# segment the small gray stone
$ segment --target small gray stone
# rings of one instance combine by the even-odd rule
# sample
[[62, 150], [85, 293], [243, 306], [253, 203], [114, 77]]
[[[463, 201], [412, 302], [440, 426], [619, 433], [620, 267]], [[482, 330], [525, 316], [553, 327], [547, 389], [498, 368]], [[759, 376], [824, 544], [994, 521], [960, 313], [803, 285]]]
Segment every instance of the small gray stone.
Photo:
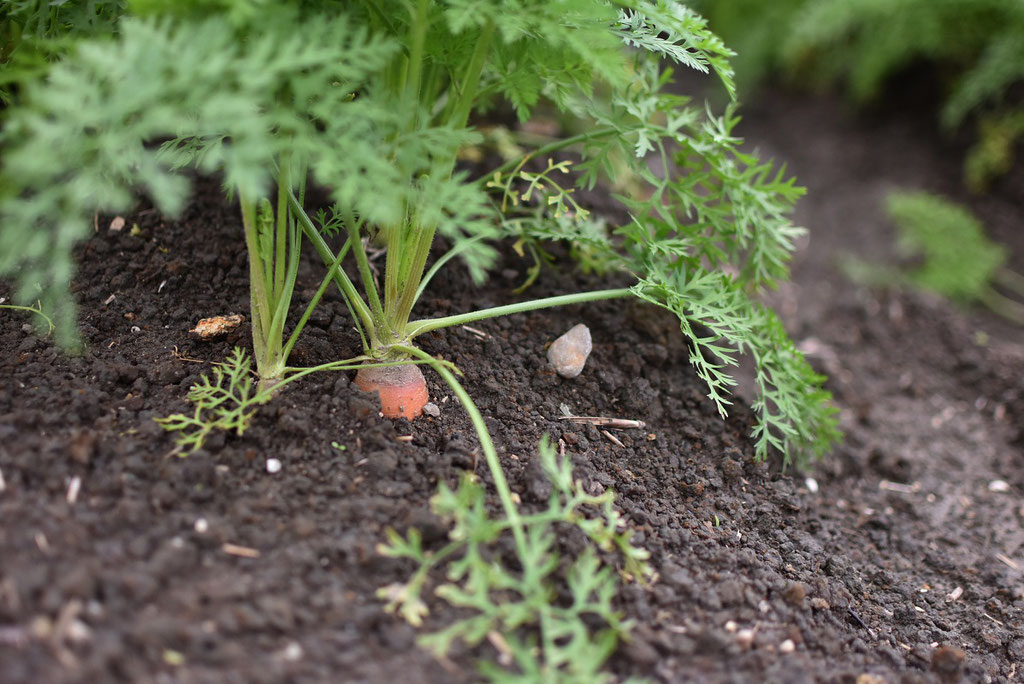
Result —
[[592, 341], [589, 329], [585, 324], [578, 324], [553, 342], [547, 351], [547, 358], [558, 374], [566, 378], [572, 378], [577, 376], [581, 373], [592, 350]]
[[432, 402], [430, 402], [423, 406], [423, 412], [429, 416], [436, 417], [440, 415], [440, 409], [437, 405]]

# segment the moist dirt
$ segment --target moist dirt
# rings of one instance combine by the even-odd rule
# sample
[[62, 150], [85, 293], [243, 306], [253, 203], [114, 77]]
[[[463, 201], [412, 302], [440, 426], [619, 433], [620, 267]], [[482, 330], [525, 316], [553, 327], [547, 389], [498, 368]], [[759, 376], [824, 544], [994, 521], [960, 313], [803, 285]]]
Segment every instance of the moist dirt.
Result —
[[[810, 192], [797, 215], [812, 231], [794, 262], [794, 281], [771, 297], [816, 368], [828, 373], [847, 439], [807, 473], [752, 461], [751, 412], [741, 402], [721, 421], [692, 370], [676, 324], [653, 309], [621, 300], [521, 315], [423, 336], [422, 348], [457, 364], [494, 437], [512, 487], [526, 506], [542, 505], [548, 493], [535, 456], [542, 433], [562, 443], [589, 492], [612, 487], [637, 544], [652, 552], [653, 581], [625, 584], [617, 600], [636, 628], [608, 664], [615, 677], [671, 682], [900, 682], [1013, 681], [1024, 666], [1024, 353], [1020, 329], [925, 294], [862, 289], [849, 281], [836, 265], [841, 253], [888, 260], [894, 235], [878, 201], [898, 186], [942, 191], [969, 202], [1013, 253], [1018, 271], [1024, 259], [1024, 176], [1019, 171], [982, 198], [965, 197], [959, 178], [961, 149], [909, 114], [853, 118], [836, 101], [767, 94], [739, 128], [753, 146], [787, 163]], [[0, 313], [0, 682], [454, 682], [475, 680], [477, 659], [497, 657], [488, 643], [439, 660], [416, 646], [417, 630], [384, 612], [375, 589], [407, 578], [412, 567], [375, 552], [388, 527], [422, 529], [427, 545], [443, 542], [447, 530], [428, 508], [437, 486], [473, 469], [490, 484], [469, 419], [433, 372], [426, 379], [439, 415], [395, 421], [379, 418], [373, 396], [357, 391], [348, 374], [318, 374], [290, 386], [257, 413], [244, 436], [218, 434], [188, 459], [172, 455], [173, 441], [152, 419], [184, 410], [187, 388], [235, 346], [249, 347], [248, 324], [216, 341], [199, 341], [187, 333], [201, 317], [247, 312], [247, 266], [239, 218], [214, 183], [205, 183], [185, 216], [172, 221], [141, 208], [116, 232], [99, 216], [95, 234], [81, 246], [75, 287], [85, 352], [69, 357], [35, 334], [24, 314]], [[417, 313], [443, 315], [510, 302], [529, 265], [512, 254], [483, 288], [472, 287], [457, 267], [438, 277]], [[312, 318], [292, 362], [307, 366], [360, 353], [344, 304], [333, 293]], [[545, 346], [578, 322], [590, 326], [594, 350], [581, 376], [564, 380], [547, 367]], [[567, 262], [563, 272], [547, 271], [527, 294], [535, 297], [620, 284], [576, 274]], [[610, 431], [560, 421], [564, 404], [574, 414], [643, 420], [645, 428]], [[433, 598], [424, 630], [441, 628], [459, 615]], [[318, 284], [315, 270], [305, 269], [297, 299], [306, 302]], [[565, 555], [580, 551], [569, 536], [560, 542]]]

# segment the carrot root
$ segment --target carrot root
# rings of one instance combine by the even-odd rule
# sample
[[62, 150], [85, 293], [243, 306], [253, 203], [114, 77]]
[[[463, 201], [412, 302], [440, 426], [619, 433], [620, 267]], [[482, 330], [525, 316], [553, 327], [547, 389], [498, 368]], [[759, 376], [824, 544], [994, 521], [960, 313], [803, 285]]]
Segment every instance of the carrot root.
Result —
[[390, 418], [404, 417], [408, 419], [412, 419], [421, 415], [429, 397], [422, 371], [415, 365], [366, 368], [361, 369], [357, 372], [355, 380], [357, 386], [364, 391], [377, 393], [381, 403], [381, 410], [384, 416]]

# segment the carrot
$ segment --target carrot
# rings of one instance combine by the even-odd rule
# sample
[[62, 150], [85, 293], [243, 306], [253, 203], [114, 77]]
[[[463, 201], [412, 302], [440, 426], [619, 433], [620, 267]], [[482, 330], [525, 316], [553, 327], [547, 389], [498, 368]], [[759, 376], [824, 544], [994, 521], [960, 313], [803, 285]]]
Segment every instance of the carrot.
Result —
[[429, 398], [424, 377], [419, 367], [414, 365], [365, 368], [358, 370], [355, 380], [356, 384], [362, 391], [377, 392], [381, 403], [381, 410], [385, 417], [393, 418], [404, 417], [410, 419], [420, 416]]

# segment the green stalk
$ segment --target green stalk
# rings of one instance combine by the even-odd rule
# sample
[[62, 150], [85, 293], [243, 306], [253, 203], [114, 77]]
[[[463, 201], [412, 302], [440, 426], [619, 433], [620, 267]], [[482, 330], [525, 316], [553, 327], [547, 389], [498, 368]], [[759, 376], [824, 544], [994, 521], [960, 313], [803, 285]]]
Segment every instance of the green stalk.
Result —
[[630, 297], [633, 293], [629, 287], [563, 295], [489, 308], [467, 313], [431, 319], [425, 319], [409, 322], [405, 329], [406, 338], [410, 340], [424, 333], [443, 328], [470, 323], [490, 318], [560, 306], [618, 298]]
[[407, 272], [402, 276], [399, 286], [400, 295], [392, 316], [391, 323], [393, 330], [399, 331], [405, 328], [407, 324], [418, 295], [418, 285], [423, 276], [436, 230], [435, 226], [422, 227], [417, 231], [415, 249], [412, 260], [407, 268]]
[[[286, 272], [282, 280], [282, 289], [277, 293], [278, 300], [271, 325], [268, 343], [268, 352], [276, 367], [281, 367], [282, 373], [287, 360], [287, 353], [282, 348], [284, 328], [291, 305], [298, 270], [300, 254], [300, 244], [291, 221], [287, 221], [286, 225], [288, 242], [290, 249], [285, 252], [288, 256], [288, 263]], [[279, 191], [279, 201], [284, 199], [286, 204], [286, 197], [283, 198]], [[284, 212], [287, 217], [287, 207], [286, 207]], [[293, 337], [299, 332], [295, 330]]]
[[979, 295], [980, 300], [992, 311], [1017, 324], [1024, 324], [1024, 306], [1010, 298], [1001, 294], [991, 287], [987, 287]]
[[[398, 301], [389, 317], [389, 322], [396, 331], [406, 327], [413, 307], [418, 297], [419, 284], [423, 277], [437, 226], [417, 226], [413, 218], [416, 236], [411, 261], [407, 261], [408, 257], [404, 249], [399, 260], [400, 268], [396, 285], [399, 295]], [[495, 27], [490, 21], [482, 30], [476, 42], [473, 54], [463, 76], [457, 95], [452, 101], [452, 106], [443, 123], [460, 129], [466, 125], [475, 100], [483, 68], [492, 45]], [[439, 176], [450, 176], [455, 164], [455, 157], [437, 164], [432, 173]], [[414, 71], [418, 88], [420, 72], [418, 66]], [[389, 260], [387, 266], [391, 268], [393, 263]]]
[[328, 286], [335, 276], [335, 272], [339, 269], [342, 261], [346, 255], [352, 241], [346, 241], [336, 258], [329, 268], [313, 298], [312, 298], [284, 347], [281, 358], [286, 362], [301, 332], [315, 308], [319, 303]]
[[362, 282], [375, 320], [375, 326], [379, 332], [383, 332], [385, 324], [385, 315], [379, 296], [377, 286], [370, 267], [369, 260], [364, 250], [360, 234], [363, 219], [355, 220], [350, 212], [346, 217], [345, 223]]
[[438, 259], [431, 267], [422, 278], [416, 292], [415, 301], [419, 300], [430, 281], [440, 270], [446, 263], [463, 251], [484, 239], [482, 236], [476, 236], [459, 242]]
[[519, 511], [512, 498], [511, 490], [506, 479], [495, 448], [481, 414], [470, 396], [457, 380], [454, 375], [445, 365], [419, 349], [410, 348], [410, 351], [427, 363], [445, 380], [466, 411], [477, 433], [485, 458], [507, 518], [511, 524], [511, 528], [517, 545], [520, 559], [527, 557], [527, 547], [524, 528]]
[[[405, 92], [405, 102], [410, 103], [418, 103], [420, 99], [420, 90], [424, 57], [424, 49], [428, 27], [428, 18], [429, 0], [418, 0], [415, 13], [412, 17], [412, 31], [410, 53], [404, 86]], [[410, 118], [408, 130], [415, 130], [419, 113], [416, 107], [410, 106], [409, 113]]]
[[257, 372], [262, 379], [269, 370], [267, 366], [267, 327], [271, 318], [270, 303], [268, 297], [268, 284], [265, 279], [264, 265], [260, 259], [256, 223], [256, 207], [253, 200], [240, 191], [239, 195], [245, 238], [249, 261], [250, 279], [250, 306], [254, 351], [257, 367]]
[[448, 112], [444, 122], [455, 128], [463, 128], [466, 124], [477, 94], [481, 75], [488, 53], [492, 46], [495, 28], [493, 23], [488, 22], [478, 38], [472, 56], [465, 72], [456, 97], [452, 98], [450, 111]]
[[291, 192], [290, 179], [290, 156], [289, 152], [282, 152], [277, 180], [278, 188], [277, 217], [275, 233], [274, 283], [272, 290], [275, 299], [280, 297], [285, 286], [287, 257], [287, 245], [288, 211], [287, 194]]
[[1006, 268], [1001, 268], [995, 273], [994, 278], [995, 282], [1019, 296], [1024, 297], [1024, 277], [1016, 272]]
[[[335, 272], [334, 280], [349, 306], [354, 312], [354, 319], [361, 322], [370, 333], [371, 345], [376, 343], [376, 335], [375, 324], [372, 313], [367, 305], [360, 296], [354, 285], [343, 270], [339, 268]], [[332, 251], [311, 221], [294, 195], [289, 194], [289, 203], [298, 220], [303, 232], [310, 241], [325, 264], [329, 266], [336, 258]]]

